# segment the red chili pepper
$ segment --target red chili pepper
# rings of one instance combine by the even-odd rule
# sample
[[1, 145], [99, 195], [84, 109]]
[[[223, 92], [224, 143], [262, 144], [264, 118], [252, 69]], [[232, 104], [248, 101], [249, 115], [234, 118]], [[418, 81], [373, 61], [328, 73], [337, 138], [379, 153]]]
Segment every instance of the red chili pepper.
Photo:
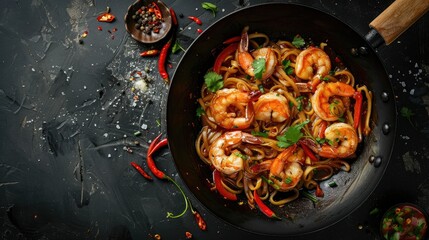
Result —
[[316, 188], [315, 195], [318, 197], [324, 197], [324, 193], [322, 189], [321, 189], [319, 185], [317, 185]]
[[303, 150], [306, 156], [308, 156], [311, 160], [312, 162], [316, 162], [320, 160], [314, 155], [314, 154], [310, 148], [302, 142], [299, 142], [301, 147]]
[[217, 190], [224, 198], [229, 200], [236, 201], [237, 199], [237, 195], [226, 190], [222, 184], [222, 180], [221, 173], [215, 169], [213, 172], [213, 180], [215, 184], [215, 186]]
[[169, 83], [169, 77], [168, 73], [165, 68], [165, 65], [167, 57], [168, 52], [172, 43], [172, 38], [170, 38], [170, 40], [165, 44], [161, 50], [160, 56], [158, 60], [158, 70], [161, 76], [166, 83]]
[[232, 37], [224, 41], [223, 44], [227, 45], [232, 43], [239, 42], [241, 40], [241, 36], [234, 36], [236, 37]]
[[265, 204], [263, 202], [258, 195], [256, 190], [254, 190], [253, 196], [256, 203], [261, 211], [262, 212], [267, 216], [270, 218], [274, 218], [280, 220], [282, 219], [279, 217]]
[[96, 28], [100, 31], [102, 31], [102, 27], [100, 26], [99, 26]]
[[358, 128], [360, 123], [361, 113], [363, 97], [361, 93], [362, 92], [355, 92], [355, 93], [353, 96], [353, 97], [355, 100], [356, 101], [354, 107], [354, 128], [356, 129]]
[[133, 167], [145, 178], [149, 180], [153, 180], [151, 176], [145, 171], [144, 171], [142, 167], [135, 162], [131, 162], [132, 167]]
[[[156, 137], [155, 138], [151, 143], [148, 148], [148, 153], [151, 152], [152, 152], [152, 150], [154, 147], [158, 142], [162, 135], [162, 133], [160, 134]], [[141, 77], [142, 73], [139, 71], [135, 73], [139, 74]]]
[[168, 140], [169, 139], [165, 138], [155, 144], [151, 150], [149, 151], [148, 152], [149, 155], [151, 155], [158, 150], [163, 147], [167, 145], [168, 145]]
[[200, 35], [203, 31], [203, 30], [198, 28], [197, 31]]
[[162, 179], [166, 179], [167, 177], [165, 174], [165, 173], [158, 169], [152, 156], [153, 153], [158, 150], [162, 147], [168, 144], [168, 143], [167, 139], [163, 139], [162, 141], [158, 142], [160, 135], [150, 144], [147, 155], [147, 164], [150, 170], [157, 178]]
[[160, 51], [156, 49], [151, 49], [153, 50], [147, 50], [140, 53], [140, 56], [145, 57], [151, 56], [155, 56], [159, 54]]
[[101, 14], [97, 17], [97, 21], [102, 22], [111, 22], [115, 20], [115, 16], [114, 15], [107, 12]]
[[192, 16], [187, 17], [199, 25], [202, 25], [202, 22], [198, 17]]
[[176, 26], [178, 25], [177, 17], [175, 12], [172, 8], [168, 9], [170, 10], [170, 14], [172, 19], [173, 25]]
[[219, 74], [221, 66], [226, 57], [230, 55], [236, 51], [238, 47], [238, 43], [235, 43], [231, 44], [221, 51], [219, 55], [217, 57], [214, 64], [213, 71]]
[[162, 13], [159, 7], [156, 3], [156, 2], [151, 3], [153, 4], [154, 9], [153, 9], [155, 14], [158, 19], [162, 19]]

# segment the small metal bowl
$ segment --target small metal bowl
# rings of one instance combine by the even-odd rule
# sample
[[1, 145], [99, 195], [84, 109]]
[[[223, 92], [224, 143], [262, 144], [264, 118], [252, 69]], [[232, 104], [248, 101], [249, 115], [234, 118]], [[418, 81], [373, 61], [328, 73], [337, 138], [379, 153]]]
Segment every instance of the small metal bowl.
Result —
[[[138, 0], [131, 5], [130, 5], [124, 18], [125, 23], [125, 27], [127, 31], [131, 36], [131, 37], [140, 42], [148, 44], [155, 43], [161, 40], [168, 34], [171, 29], [172, 25], [172, 21], [171, 16], [169, 9], [162, 1], [156, 0], [148, 1]], [[132, 17], [136, 11], [145, 5], [148, 5], [153, 2], [156, 2], [161, 12], [163, 20], [161, 30], [157, 33], [146, 34], [139, 29], [136, 29], [135, 24], [137, 23]]]

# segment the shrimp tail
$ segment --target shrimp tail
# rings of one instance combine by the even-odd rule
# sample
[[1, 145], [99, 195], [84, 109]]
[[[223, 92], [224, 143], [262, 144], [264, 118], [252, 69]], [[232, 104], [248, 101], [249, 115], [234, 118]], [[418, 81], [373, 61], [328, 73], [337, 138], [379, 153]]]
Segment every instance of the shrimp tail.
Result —
[[243, 30], [241, 36], [241, 40], [239, 46], [239, 52], [247, 52], [248, 50], [249, 41], [249, 37], [247, 32], [249, 28], [247, 25]]

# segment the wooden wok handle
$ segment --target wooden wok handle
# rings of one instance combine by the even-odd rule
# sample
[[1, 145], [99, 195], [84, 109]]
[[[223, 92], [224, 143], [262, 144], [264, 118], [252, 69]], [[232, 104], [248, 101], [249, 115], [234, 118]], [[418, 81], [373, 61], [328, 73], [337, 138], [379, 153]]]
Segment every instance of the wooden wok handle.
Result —
[[387, 45], [391, 43], [413, 24], [429, 10], [429, 0], [396, 0], [386, 9], [369, 24], [369, 26], [376, 30], [383, 38], [386, 44]]

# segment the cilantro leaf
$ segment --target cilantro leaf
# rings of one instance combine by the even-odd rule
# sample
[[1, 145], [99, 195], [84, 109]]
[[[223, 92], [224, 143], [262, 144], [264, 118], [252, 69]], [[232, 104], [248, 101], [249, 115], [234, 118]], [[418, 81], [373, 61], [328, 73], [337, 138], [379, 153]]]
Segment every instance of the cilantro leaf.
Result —
[[208, 90], [212, 91], [210, 92], [215, 92], [223, 87], [224, 82], [223, 81], [223, 77], [220, 75], [216, 73], [211, 71], [211, 72], [206, 73], [204, 77], [205, 84], [207, 85]]
[[289, 127], [283, 135], [279, 136], [277, 136], [277, 141], [278, 139], [277, 146], [278, 146], [282, 148], [286, 148], [298, 142], [300, 138], [301, 138], [305, 135], [301, 132], [301, 130], [309, 121], [308, 118], [307, 120], [299, 124], [295, 125]]
[[262, 75], [265, 70], [265, 66], [266, 60], [264, 58], [260, 58], [253, 61], [252, 66], [254, 69], [255, 77], [258, 79], [262, 79]]
[[199, 117], [200, 117], [205, 114], [205, 113], [204, 109], [200, 106], [196, 109], [196, 116]]
[[295, 47], [299, 48], [305, 45], [305, 41], [304, 40], [301, 36], [297, 35], [296, 35], [293, 40], [292, 43]]
[[253, 130], [252, 129], [251, 134], [254, 136], [256, 136], [268, 138], [268, 133], [266, 132], [257, 132]]
[[204, 9], [212, 11], [214, 17], [216, 14], [216, 13], [218, 10], [216, 5], [209, 2], [204, 2], [200, 5], [202, 5], [202, 9], [203, 7]]

